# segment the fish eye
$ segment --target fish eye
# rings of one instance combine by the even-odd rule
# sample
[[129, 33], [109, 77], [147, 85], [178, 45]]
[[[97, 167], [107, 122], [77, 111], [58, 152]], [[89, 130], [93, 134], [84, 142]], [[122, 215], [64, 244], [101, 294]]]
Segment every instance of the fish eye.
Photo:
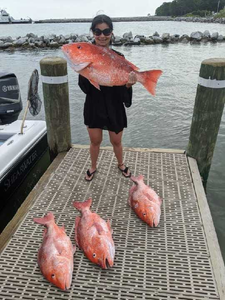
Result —
[[55, 274], [52, 274], [51, 277], [54, 278], [55, 276]]
[[143, 216], [146, 216], [146, 213], [143, 213]]
[[93, 252], [93, 258], [97, 257], [96, 256], [95, 252], [94, 254]]
[[79, 49], [83, 48], [79, 45], [76, 47]]

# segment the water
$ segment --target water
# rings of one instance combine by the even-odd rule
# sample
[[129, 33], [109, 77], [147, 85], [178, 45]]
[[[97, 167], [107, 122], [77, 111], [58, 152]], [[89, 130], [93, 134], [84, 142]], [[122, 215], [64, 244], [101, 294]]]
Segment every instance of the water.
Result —
[[[158, 83], [156, 97], [154, 98], [139, 84], [134, 85], [133, 105], [127, 110], [128, 122], [128, 128], [124, 132], [123, 145], [129, 147], [186, 149], [188, 142], [198, 79], [201, 62], [205, 59], [225, 56], [224, 43], [209, 44], [198, 45], [180, 44], [145, 46], [119, 47], [115, 49], [125, 54], [126, 58], [138, 66], [142, 70], [160, 68], [164, 72]], [[225, 163], [224, 155], [225, 139], [225, 114], [223, 113], [221, 124], [207, 186], [207, 196], [222, 251], [225, 259], [225, 203], [224, 199]], [[31, 73], [36, 67], [39, 71], [39, 61], [46, 56], [63, 56], [58, 48], [57, 50], [19, 51], [12, 52], [0, 52], [0, 70], [7, 70], [17, 75], [21, 91], [22, 98], [25, 104], [27, 95], [28, 83]], [[208, 30], [212, 33], [217, 31], [225, 36], [225, 25], [217, 24], [212, 24], [176, 22], [127, 22], [114, 24], [114, 35], [120, 35], [131, 30], [134, 35], [138, 34], [151, 35], [156, 31], [160, 34], [167, 32], [171, 34], [189, 34], [194, 31], [203, 31]], [[89, 33], [90, 23], [72, 23], [68, 24], [50, 24], [0, 25], [0, 36], [23, 36], [31, 32], [39, 36], [49, 34]], [[83, 121], [83, 111], [84, 95], [77, 85], [78, 75], [68, 67], [72, 137], [72, 142], [78, 144], [89, 144], [89, 139]], [[104, 133], [103, 145], [110, 145], [107, 133]], [[44, 108], [36, 118], [44, 119]], [[42, 88], [40, 83], [39, 91], [42, 98]], [[28, 114], [28, 119], [34, 118]], [[19, 119], [23, 118], [21, 113]]]
[[[215, 24], [195, 23], [164, 21], [156, 21], [152, 22], [114, 22], [114, 35], [121, 35], [126, 32], [132, 31], [133, 35], [140, 34], [147, 35], [145, 36], [151, 35], [156, 31], [160, 34], [166, 33], [175, 34], [190, 34], [194, 31], [199, 31], [204, 32], [207, 28], [211, 33], [216, 32], [225, 35], [225, 28], [224, 24]], [[57, 24], [28, 24], [6, 25], [1, 24], [0, 29], [0, 36], [13, 36], [11, 37], [25, 36], [26, 34], [31, 32], [39, 36], [43, 35], [52, 34], [62, 35], [73, 33], [82, 34], [90, 32], [90, 23], [59, 23]]]

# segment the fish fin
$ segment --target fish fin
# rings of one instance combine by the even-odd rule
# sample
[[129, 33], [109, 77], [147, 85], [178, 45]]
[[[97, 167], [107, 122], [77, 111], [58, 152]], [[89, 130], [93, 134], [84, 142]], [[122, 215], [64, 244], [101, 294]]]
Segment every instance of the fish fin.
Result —
[[91, 198], [87, 199], [87, 200], [83, 202], [79, 202], [75, 201], [74, 200], [73, 205], [77, 210], [81, 211], [86, 208], [90, 208], [92, 203], [92, 198]]
[[112, 235], [113, 233], [113, 229], [112, 231], [110, 220], [107, 220], [107, 224], [108, 228], [111, 233]]
[[133, 185], [130, 189], [129, 191], [128, 204], [131, 208], [132, 203], [131, 205], [132, 199], [133, 194], [136, 189], [136, 185]]
[[130, 62], [125, 59], [127, 63], [131, 66], [133, 70], [138, 71], [139, 69], [139, 68]]
[[74, 244], [73, 246], [73, 254], [75, 254], [76, 250], [76, 246]]
[[160, 196], [159, 199], [160, 207], [162, 204], [163, 200]]
[[162, 71], [160, 70], [153, 70], [149, 71], [141, 72], [137, 73], [137, 78], [140, 83], [153, 95], [155, 95], [155, 90], [157, 82], [162, 73]]
[[38, 224], [45, 225], [52, 221], [54, 221], [54, 217], [53, 213], [50, 212], [48, 213], [42, 218], [33, 218], [33, 221]]
[[91, 64], [91, 62], [86, 62], [79, 64], [75, 64], [71, 62], [68, 60], [69, 63], [71, 67], [74, 71], [79, 72], [86, 68], [87, 66]]
[[89, 80], [92, 85], [96, 87], [94, 88], [96, 88], [101, 91], [100, 87], [98, 83], [91, 80]]
[[102, 226], [98, 223], [94, 223], [93, 226], [95, 226], [99, 234], [102, 234], [100, 233], [104, 232], [104, 230]]
[[138, 177], [138, 180], [140, 180], [144, 181], [144, 177], [141, 173]]
[[80, 246], [78, 240], [78, 226], [81, 218], [80, 217], [76, 217], [75, 220], [75, 239], [76, 243], [80, 249]]
[[44, 228], [43, 233], [43, 237], [45, 237], [45, 235], [46, 235], [48, 230], [46, 229], [48, 228]]
[[127, 202], [128, 205], [131, 206], [131, 195], [129, 195]]
[[157, 201], [159, 206], [160, 205], [161, 207], [162, 201], [162, 200], [158, 195], [152, 188], [151, 191], [152, 189], [151, 193], [144, 191], [143, 192], [144, 196], [149, 200], [154, 202], [156, 203]]

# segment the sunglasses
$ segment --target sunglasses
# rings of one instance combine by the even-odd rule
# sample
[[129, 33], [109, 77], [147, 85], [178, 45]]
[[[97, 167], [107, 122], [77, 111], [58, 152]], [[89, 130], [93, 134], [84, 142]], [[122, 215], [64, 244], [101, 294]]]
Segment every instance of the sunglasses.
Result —
[[97, 36], [99, 36], [103, 33], [104, 36], [109, 36], [112, 32], [113, 31], [109, 28], [103, 29], [105, 30], [100, 30], [99, 28], [95, 28], [93, 31], [93, 34]]

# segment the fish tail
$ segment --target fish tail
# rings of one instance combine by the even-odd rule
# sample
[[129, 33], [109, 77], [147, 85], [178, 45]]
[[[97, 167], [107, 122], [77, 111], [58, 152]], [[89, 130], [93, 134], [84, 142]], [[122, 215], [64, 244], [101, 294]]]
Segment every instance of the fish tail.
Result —
[[141, 180], [142, 182], [144, 180], [144, 176], [141, 174], [137, 176], [132, 176], [129, 178], [133, 181]]
[[162, 71], [160, 70], [152, 70], [150, 71], [139, 72], [138, 75], [138, 81], [153, 95], [155, 95], [155, 90], [157, 82], [162, 73]]
[[43, 225], [45, 225], [52, 221], [54, 221], [54, 217], [53, 213], [50, 212], [48, 213], [42, 218], [33, 218], [33, 221], [36, 223]]
[[81, 211], [86, 208], [88, 208], [88, 210], [91, 206], [92, 202], [92, 198], [87, 199], [86, 201], [82, 202], [76, 202], [78, 201], [73, 202], [73, 206], [80, 211]]

